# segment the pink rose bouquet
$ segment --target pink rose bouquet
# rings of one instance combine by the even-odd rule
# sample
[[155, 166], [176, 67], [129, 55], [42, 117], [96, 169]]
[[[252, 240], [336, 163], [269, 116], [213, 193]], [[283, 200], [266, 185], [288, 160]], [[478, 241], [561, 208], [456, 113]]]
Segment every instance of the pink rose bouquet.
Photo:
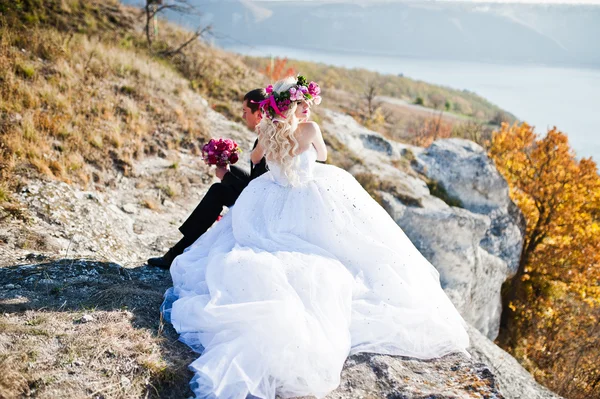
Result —
[[236, 142], [230, 139], [212, 139], [202, 147], [202, 157], [207, 165], [215, 165], [219, 167], [224, 167], [230, 164], [235, 164], [239, 159], [239, 154], [241, 150]]

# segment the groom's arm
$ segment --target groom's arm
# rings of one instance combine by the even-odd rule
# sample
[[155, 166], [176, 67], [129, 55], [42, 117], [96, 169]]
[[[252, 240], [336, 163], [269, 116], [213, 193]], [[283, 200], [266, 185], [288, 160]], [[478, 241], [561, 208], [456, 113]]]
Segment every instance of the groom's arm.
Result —
[[230, 185], [241, 191], [245, 188], [250, 180], [249, 174], [242, 169], [235, 166], [231, 165], [229, 171], [224, 175], [222, 179], [222, 183]]
[[230, 170], [228, 171], [236, 177], [243, 180], [249, 180], [250, 176], [250, 174], [243, 169], [234, 165], [230, 165]]

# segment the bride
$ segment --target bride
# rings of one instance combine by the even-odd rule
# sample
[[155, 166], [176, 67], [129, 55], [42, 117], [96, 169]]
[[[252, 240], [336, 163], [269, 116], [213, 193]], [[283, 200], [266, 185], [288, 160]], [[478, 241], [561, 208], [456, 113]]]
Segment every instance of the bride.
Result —
[[190, 384], [197, 397], [243, 399], [250, 395], [261, 398], [289, 397], [309, 395], [322, 397], [339, 386], [341, 369], [348, 356], [360, 352], [368, 352], [428, 359], [454, 352], [466, 353], [469, 342], [465, 322], [441, 288], [437, 270], [422, 256], [388, 214], [381, 208], [349, 173], [337, 167], [314, 162], [327, 159], [327, 151], [318, 125], [307, 121], [311, 103], [320, 103], [319, 86], [300, 77], [281, 80], [266, 89], [269, 98], [260, 104], [264, 115], [258, 127], [259, 143], [251, 155], [252, 161], [267, 157], [270, 171], [252, 181], [227, 214], [185, 252], [176, 258], [171, 268], [173, 287], [167, 291], [163, 311], [180, 335], [180, 340], [202, 355], [189, 366], [195, 375]]

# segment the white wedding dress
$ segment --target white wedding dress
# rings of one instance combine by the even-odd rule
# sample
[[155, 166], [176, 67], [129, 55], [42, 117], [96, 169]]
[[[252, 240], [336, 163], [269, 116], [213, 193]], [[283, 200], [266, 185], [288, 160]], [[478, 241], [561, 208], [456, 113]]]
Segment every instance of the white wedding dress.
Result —
[[428, 359], [454, 352], [466, 352], [469, 342], [465, 322], [441, 288], [437, 270], [422, 256], [392, 219], [348, 172], [334, 166], [316, 163], [316, 151], [312, 148], [294, 158], [294, 168], [300, 175], [300, 184], [292, 188], [278, 165], [269, 165], [270, 171], [251, 182], [227, 214], [173, 262], [171, 269], [173, 287], [166, 292], [163, 313], [180, 335], [180, 340], [202, 355], [189, 366], [195, 374], [190, 385], [198, 398], [245, 399], [249, 394], [261, 398], [290, 397], [308, 395], [322, 397], [339, 386], [341, 369], [347, 356], [361, 351]]

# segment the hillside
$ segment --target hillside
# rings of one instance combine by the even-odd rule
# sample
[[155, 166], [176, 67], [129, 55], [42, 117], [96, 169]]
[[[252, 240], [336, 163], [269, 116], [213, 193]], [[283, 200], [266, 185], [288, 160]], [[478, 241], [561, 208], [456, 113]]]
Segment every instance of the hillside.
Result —
[[[240, 121], [238, 100], [248, 88], [266, 85], [267, 79], [255, 71], [262, 62], [243, 58], [208, 46], [199, 41], [188, 46], [183, 53], [170, 57], [160, 56], [160, 51], [186, 41], [188, 33], [165, 23], [162, 29], [150, 52], [142, 34], [143, 26], [139, 10], [121, 8], [117, 2], [49, 1], [41, 8], [34, 1], [18, 6], [4, 0], [1, 4], [3, 23], [0, 40], [1, 89], [0, 108], [2, 115], [0, 198], [7, 198], [23, 177], [41, 175], [89, 186], [104, 186], [103, 172], [115, 170], [127, 175], [134, 161], [168, 148], [184, 148], [195, 153], [210, 134], [202, 124], [202, 114], [190, 100], [191, 92], [201, 93], [210, 103], [211, 107], [232, 120]], [[421, 128], [435, 118], [447, 121], [444, 134], [474, 137], [491, 130], [487, 125], [490, 119], [503, 120], [512, 117], [473, 94], [454, 91], [404, 78], [380, 75], [366, 71], [352, 71], [315, 64], [294, 62], [298, 71], [311, 74], [332, 90], [326, 96], [330, 107], [343, 110], [393, 138], [413, 142], [418, 135], [439, 135]], [[422, 105], [431, 107], [448, 102], [449, 110], [470, 116], [468, 122], [458, 120], [449, 113], [416, 113], [408, 107], [385, 102], [382, 107], [388, 117], [366, 122], [363, 107], [364, 80], [377, 79], [381, 82], [380, 94], [410, 101], [422, 96]]]
[[[4, 199], [21, 179], [43, 176], [100, 188], [106, 185], [105, 177], [116, 172], [128, 175], [133, 161], [176, 146], [198, 154], [198, 146], [204, 143], [210, 134], [203, 125], [204, 115], [195, 93], [199, 91], [211, 98], [212, 105], [226, 115], [237, 116], [238, 99], [245, 91], [232, 78], [243, 80], [256, 87], [261, 78], [235, 58], [197, 42], [188, 48], [192, 55], [184, 59], [160, 59], [149, 52], [141, 34], [138, 10], [121, 8], [117, 2], [49, 1], [44, 9], [31, 5], [11, 8], [10, 2], [3, 2], [2, 9], [6, 23], [1, 27], [0, 46], [1, 84], [0, 91], [2, 175], [0, 181]], [[156, 46], [172, 46], [182, 40], [186, 33], [172, 28]], [[199, 70], [198, 65], [208, 60], [211, 64]], [[219, 86], [219, 81], [227, 81], [227, 87]]]

